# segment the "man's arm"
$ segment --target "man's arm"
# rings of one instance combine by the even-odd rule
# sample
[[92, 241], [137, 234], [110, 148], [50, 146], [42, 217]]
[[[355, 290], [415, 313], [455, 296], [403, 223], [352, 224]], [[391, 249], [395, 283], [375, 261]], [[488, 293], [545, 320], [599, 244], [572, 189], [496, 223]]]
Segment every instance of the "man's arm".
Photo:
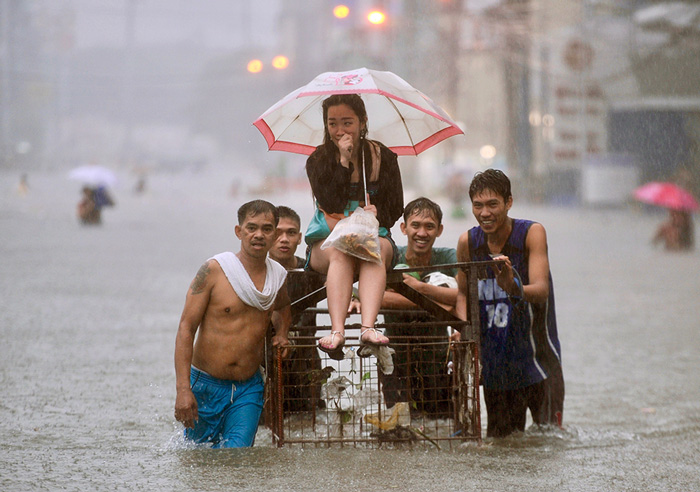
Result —
[[198, 417], [197, 404], [190, 386], [190, 371], [192, 360], [195, 335], [206, 311], [214, 282], [211, 278], [211, 261], [207, 261], [200, 268], [192, 282], [188, 291], [176, 338], [174, 359], [176, 378], [176, 389], [175, 418], [187, 427], [193, 427]]
[[[457, 317], [464, 321], [468, 320], [467, 313], [468, 300], [467, 297], [468, 292], [467, 277], [463, 270], [459, 269], [456, 279], [458, 286], [455, 304], [455, 313]], [[468, 237], [469, 233], [465, 232], [459, 237], [457, 248], [457, 261], [460, 263], [470, 261], [469, 254]]]
[[549, 273], [548, 248], [545, 228], [540, 223], [534, 223], [529, 229], [526, 240], [526, 249], [529, 253], [529, 260], [528, 264], [529, 272], [529, 284], [523, 286], [524, 299], [529, 302], [536, 303], [542, 303], [547, 301], [549, 294]]
[[384, 291], [381, 307], [385, 309], [418, 309], [417, 305], [408, 299], [403, 296], [392, 290], [389, 289]]
[[407, 285], [423, 295], [444, 306], [448, 306], [450, 311], [455, 306], [457, 297], [457, 288], [444, 287], [434, 285], [421, 281], [410, 275], [404, 274], [404, 281]]
[[287, 289], [287, 280], [280, 289], [276, 298], [271, 317], [271, 321], [273, 326], [275, 335], [271, 338], [273, 346], [283, 348], [282, 356], [286, 358], [287, 352], [287, 346], [289, 345], [288, 336], [289, 330], [292, 322], [291, 303]]

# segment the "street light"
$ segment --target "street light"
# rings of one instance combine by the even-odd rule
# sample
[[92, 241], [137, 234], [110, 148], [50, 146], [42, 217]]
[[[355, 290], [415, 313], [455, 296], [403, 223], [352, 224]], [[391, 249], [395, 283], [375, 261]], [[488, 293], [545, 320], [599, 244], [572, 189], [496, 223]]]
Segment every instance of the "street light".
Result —
[[263, 65], [262, 61], [258, 59], [253, 59], [248, 62], [247, 69], [250, 73], [258, 73], [262, 71]]
[[287, 68], [289, 64], [289, 60], [286, 56], [282, 55], [278, 55], [274, 57], [272, 61], [272, 65], [275, 69], [282, 70]]
[[335, 6], [333, 10], [333, 14], [336, 18], [341, 19], [342, 19], [346, 18], [349, 14], [350, 10], [348, 6], [341, 4], [336, 6]]
[[372, 11], [367, 15], [367, 19], [370, 23], [375, 25], [379, 25], [383, 24], [386, 20], [386, 16], [383, 11], [375, 10], [373, 11]]

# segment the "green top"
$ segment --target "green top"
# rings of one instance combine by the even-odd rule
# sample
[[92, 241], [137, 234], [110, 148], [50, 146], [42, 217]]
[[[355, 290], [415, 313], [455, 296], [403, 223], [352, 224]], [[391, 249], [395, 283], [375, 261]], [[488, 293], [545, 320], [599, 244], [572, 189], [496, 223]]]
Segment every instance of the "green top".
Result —
[[[434, 248], [432, 250], [430, 266], [445, 264], [452, 264], [457, 263], [456, 249], [452, 248]], [[405, 246], [399, 246], [398, 251], [397, 264], [406, 263], [406, 256], [405, 258], [407, 247]], [[456, 277], [459, 269], [453, 268], [448, 268], [440, 270], [443, 273], [452, 277]]]

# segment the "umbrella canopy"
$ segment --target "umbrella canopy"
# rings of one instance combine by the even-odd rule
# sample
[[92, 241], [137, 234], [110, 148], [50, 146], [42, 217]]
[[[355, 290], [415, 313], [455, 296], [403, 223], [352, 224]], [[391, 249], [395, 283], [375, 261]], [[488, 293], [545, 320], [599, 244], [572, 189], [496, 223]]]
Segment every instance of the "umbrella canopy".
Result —
[[322, 101], [333, 94], [360, 94], [365, 104], [368, 116], [369, 138], [380, 141], [399, 155], [417, 155], [445, 139], [463, 132], [438, 105], [429, 98], [393, 73], [361, 68], [345, 72], [329, 72], [319, 75], [308, 84], [290, 93], [266, 111], [254, 124], [263, 135], [270, 149], [309, 155], [323, 142], [324, 133]]
[[641, 202], [681, 211], [696, 211], [700, 209], [700, 205], [690, 192], [679, 186], [673, 183], [667, 182], [650, 182], [638, 188], [634, 191], [634, 197]]
[[67, 178], [74, 180], [79, 181], [86, 185], [93, 186], [102, 186], [111, 187], [115, 185], [117, 181], [116, 175], [111, 169], [96, 165], [85, 165], [74, 168], [70, 171]]

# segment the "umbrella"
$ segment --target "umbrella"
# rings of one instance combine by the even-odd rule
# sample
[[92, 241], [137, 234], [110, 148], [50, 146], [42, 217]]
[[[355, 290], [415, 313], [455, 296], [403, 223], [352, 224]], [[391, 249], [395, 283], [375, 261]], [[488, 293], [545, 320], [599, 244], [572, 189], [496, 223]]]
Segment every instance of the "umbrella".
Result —
[[332, 94], [360, 94], [365, 104], [369, 121], [369, 138], [380, 141], [399, 155], [417, 155], [445, 139], [463, 132], [446, 112], [425, 95], [391, 72], [370, 70], [365, 67], [345, 72], [329, 72], [319, 75], [309, 83], [289, 94], [267, 110], [253, 123], [263, 135], [270, 149], [309, 155], [323, 142], [324, 132], [322, 110], [322, 101]]
[[634, 197], [641, 202], [681, 211], [696, 211], [700, 209], [700, 205], [690, 192], [679, 186], [673, 183], [667, 182], [650, 182], [634, 190]]
[[79, 181], [86, 185], [95, 186], [103, 186], [110, 187], [115, 185], [117, 181], [117, 177], [113, 171], [104, 167], [96, 165], [85, 165], [74, 168], [70, 171], [67, 178], [74, 180]]

